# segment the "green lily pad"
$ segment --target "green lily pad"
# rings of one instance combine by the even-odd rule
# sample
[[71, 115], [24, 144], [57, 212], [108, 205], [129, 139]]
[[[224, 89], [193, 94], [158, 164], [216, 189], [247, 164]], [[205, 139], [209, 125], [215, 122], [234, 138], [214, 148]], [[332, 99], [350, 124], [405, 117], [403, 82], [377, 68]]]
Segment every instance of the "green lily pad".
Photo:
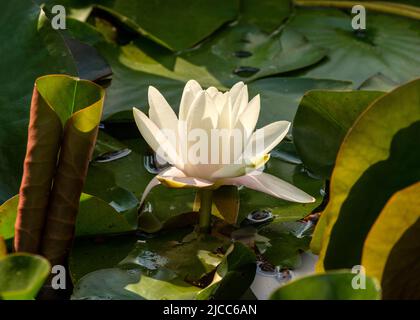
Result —
[[87, 238], [85, 237], [75, 239], [74, 243], [69, 256], [69, 268], [72, 281], [75, 283], [88, 273], [101, 269], [111, 268], [115, 266], [128, 255], [133, 248], [137, 240], [135, 235], [130, 234], [128, 235], [108, 236], [104, 237], [99, 236]]
[[292, 4], [290, 0], [241, 0], [241, 10], [239, 20], [255, 25], [265, 32], [270, 33], [277, 29], [292, 12]]
[[200, 279], [209, 272], [209, 265], [204, 258], [209, 258], [209, 255], [203, 255], [203, 253], [215, 253], [217, 249], [223, 246], [225, 242], [210, 236], [205, 236], [183, 242], [187, 234], [185, 230], [164, 231], [153, 238], [138, 242], [133, 250], [119, 265], [125, 268], [139, 267], [139, 266], [152, 273], [157, 272], [162, 266], [174, 272], [182, 279], [188, 282], [192, 283]]
[[[239, 7], [239, 0], [229, 0], [217, 5], [206, 0], [177, 0], [163, 3], [158, 0], [115, 0], [111, 5], [105, 4], [99, 6], [114, 15], [134, 30], [160, 44], [175, 51], [190, 48], [208, 36], [225, 23], [235, 19], [238, 13]], [[180, 8], [186, 8], [181, 11]]]
[[137, 225], [136, 220], [136, 211], [130, 211], [131, 215], [122, 213], [115, 209], [115, 207], [101, 199], [92, 195], [82, 194], [80, 201], [80, 207], [76, 222], [76, 236], [90, 236], [107, 234], [120, 233], [136, 230]]
[[131, 291], [126, 289], [127, 285], [134, 284], [138, 282], [141, 276], [140, 270], [125, 270], [118, 268], [108, 268], [106, 269], [101, 269], [90, 273], [86, 275], [74, 286], [74, 290], [71, 299], [78, 300], [144, 300], [144, 298]]
[[291, 222], [273, 222], [261, 228], [257, 233], [270, 241], [262, 244], [263, 252], [261, 252], [266, 260], [275, 266], [279, 266], [281, 268], [286, 268], [293, 269], [300, 266], [301, 260], [300, 253], [308, 250], [311, 237], [311, 233], [312, 229], [311, 222], [306, 222], [295, 221]]
[[256, 80], [249, 84], [249, 93], [251, 97], [260, 94], [261, 100], [261, 109], [257, 127], [262, 127], [274, 121], [281, 120], [293, 121], [300, 102], [303, 96], [307, 91], [320, 89], [337, 90], [347, 90], [351, 88], [352, 83], [347, 81], [328, 80], [324, 79], [298, 78], [290, 78], [272, 77]]
[[293, 135], [296, 148], [304, 164], [314, 173], [325, 178], [329, 178], [333, 169], [337, 153], [345, 135], [357, 118], [368, 106], [373, 101], [384, 93], [373, 91], [356, 91], [350, 92], [318, 91], [313, 90], [305, 94], [300, 104], [293, 123]]
[[20, 253], [16, 253], [8, 255], [4, 257], [0, 258], [0, 298], [6, 300], [25, 300], [34, 299], [50, 272], [50, 263], [44, 258], [39, 256]]
[[295, 280], [281, 287], [271, 294], [270, 300], [376, 300], [380, 299], [380, 288], [376, 279], [367, 276], [366, 279], [365, 288], [354, 289], [352, 286], [352, 281], [356, 275], [356, 274], [346, 271], [336, 271], [323, 274], [318, 274], [305, 277]]
[[254, 279], [256, 270], [256, 258], [254, 253], [245, 245], [239, 242], [235, 242], [228, 250], [222, 261], [215, 272], [223, 279], [221, 281], [214, 284], [203, 290], [204, 291], [207, 289], [207, 292], [202, 292], [198, 295], [197, 299], [202, 299], [207, 298], [208, 291], [212, 291], [209, 296], [213, 299], [220, 300], [238, 299], [240, 297], [248, 290]]
[[395, 82], [381, 74], [377, 74], [369, 78], [360, 85], [359, 90], [366, 90], [377, 91], [388, 92], [394, 89], [399, 85]]
[[328, 49], [327, 59], [315, 67], [303, 73], [307, 77], [329, 78], [339, 80], [352, 80], [356, 89], [367, 79], [379, 73], [398, 83], [402, 83], [417, 77], [420, 73], [420, 57], [418, 53], [420, 49], [420, 22], [414, 19], [409, 19], [391, 15], [377, 14], [369, 12], [367, 30], [357, 31], [353, 30], [351, 24], [352, 16], [336, 9], [299, 9], [290, 24], [294, 28], [303, 34], [311, 41], [322, 47]]
[[332, 177], [331, 184], [330, 201], [321, 216], [320, 224], [315, 229], [315, 242], [310, 246], [321, 247], [320, 259], [318, 263], [318, 268], [332, 269], [343, 268], [350, 268], [361, 263], [363, 244], [370, 230], [387, 201], [395, 192], [416, 182], [420, 179], [420, 172], [418, 164], [420, 146], [417, 138], [420, 134], [420, 80], [416, 80], [399, 87], [375, 101], [363, 114], [353, 126], [346, 137], [339, 151]]
[[[239, 243], [235, 243], [230, 248], [223, 259], [200, 255], [200, 258], [206, 260], [206, 265], [216, 271], [218, 275], [213, 282], [204, 289], [185, 281], [179, 273], [173, 271], [172, 267], [178, 268], [176, 262], [183, 264], [182, 260], [185, 256], [171, 256], [163, 257], [150, 251], [139, 259], [137, 266], [131, 262], [128, 264], [124, 261], [116, 268], [98, 270], [86, 275], [76, 284], [72, 298], [77, 299], [197, 299], [209, 299], [240, 298], [249, 287], [254, 279], [255, 271], [255, 257], [250, 249]], [[188, 257], [190, 268], [197, 267], [196, 263]], [[166, 242], [164, 238], [162, 244]]]
[[18, 194], [5, 202], [0, 206], [0, 236], [4, 239], [10, 239], [14, 237], [14, 228], [17, 214], [17, 210], [19, 198]]
[[[292, 28], [286, 27], [278, 33], [269, 36], [254, 26], [238, 24], [226, 28], [221, 34], [205, 43], [196, 50], [189, 51], [178, 57], [194, 65], [205, 65], [208, 72], [216, 78], [221, 85], [230, 86], [239, 81], [251, 81], [263, 77], [287, 72], [303, 68], [311, 65], [321, 60], [325, 56], [325, 51], [308, 42], [306, 38]], [[252, 54], [245, 57], [238, 57], [238, 52], [248, 52]], [[203, 81], [199, 78], [196, 80], [205, 85], [210, 85]], [[217, 82], [211, 85], [217, 86]]]
[[[137, 226], [137, 210], [130, 210], [121, 212], [115, 209], [112, 205], [97, 197], [83, 193], [80, 198], [79, 212], [77, 217], [75, 234], [79, 237], [84, 236], [91, 236], [108, 234], [121, 233], [136, 230]], [[16, 218], [18, 201], [19, 196], [17, 195], [4, 203], [0, 208], [0, 236], [6, 239], [10, 239], [14, 237], [14, 230]]]

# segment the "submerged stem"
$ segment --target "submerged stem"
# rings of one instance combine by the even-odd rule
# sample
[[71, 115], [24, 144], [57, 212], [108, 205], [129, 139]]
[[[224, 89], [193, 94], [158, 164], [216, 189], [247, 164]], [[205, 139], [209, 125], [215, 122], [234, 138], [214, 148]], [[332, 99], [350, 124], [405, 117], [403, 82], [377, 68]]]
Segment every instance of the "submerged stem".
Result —
[[199, 220], [199, 228], [200, 232], [205, 233], [210, 233], [211, 227], [211, 219], [212, 199], [212, 195], [213, 191], [208, 189], [201, 189], [197, 192], [199, 192], [200, 199]]

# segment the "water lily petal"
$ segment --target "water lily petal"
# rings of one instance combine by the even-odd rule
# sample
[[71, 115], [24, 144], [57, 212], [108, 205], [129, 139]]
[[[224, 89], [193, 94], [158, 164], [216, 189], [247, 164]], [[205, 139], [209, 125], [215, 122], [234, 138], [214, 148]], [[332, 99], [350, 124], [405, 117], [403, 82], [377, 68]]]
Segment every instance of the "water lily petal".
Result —
[[224, 102], [222, 106], [219, 111], [219, 115], [218, 128], [223, 129], [229, 129], [231, 128], [232, 118], [232, 107], [231, 96], [229, 92], [227, 92], [223, 95], [224, 97]]
[[277, 121], [255, 131], [251, 137], [249, 142], [244, 152], [244, 158], [248, 159], [252, 159], [251, 162], [256, 158], [260, 158], [261, 156], [270, 152], [276, 145], [280, 143], [287, 133], [290, 127], [290, 122], [286, 121]]
[[227, 178], [222, 180], [217, 184], [244, 186], [251, 189], [262, 192], [281, 199], [302, 203], [310, 203], [315, 201], [314, 198], [303, 191], [284, 181], [274, 176], [258, 171], [254, 171], [254, 172], [243, 176], [232, 178]]
[[199, 178], [189, 177], [169, 177], [157, 176], [157, 179], [164, 185], [170, 188], [203, 188], [212, 186], [214, 183], [208, 180]]
[[211, 180], [215, 180], [219, 179], [235, 177], [242, 176], [248, 173], [248, 172], [252, 172], [264, 166], [267, 161], [268, 161], [270, 157], [268, 154], [264, 154], [262, 157], [258, 158], [255, 162], [249, 163], [242, 162], [233, 164], [225, 165], [223, 167], [216, 171], [211, 175]]
[[244, 85], [238, 94], [236, 98], [233, 103], [232, 107], [233, 121], [232, 126], [236, 126], [235, 125], [243, 111], [244, 111], [248, 103], [248, 90], [246, 85]]
[[[140, 208], [143, 204], [145, 199], [152, 189], [161, 183], [156, 175], [148, 184], [143, 192], [140, 202]], [[183, 172], [177, 168], [175, 167], [171, 167], [169, 168], [164, 170], [158, 175], [165, 176], [172, 176], [170, 177], [177, 176], [185, 176]]]
[[223, 166], [223, 167], [216, 171], [211, 175], [211, 179], [214, 180], [221, 179], [229, 177], [235, 177], [244, 175], [246, 172], [246, 164], [242, 163], [240, 164], [231, 164]]
[[225, 92], [225, 93], [219, 91], [213, 98], [214, 102], [215, 105], [219, 115], [219, 118], [227, 101], [229, 92]]
[[178, 123], [178, 119], [175, 113], [171, 107], [166, 100], [158, 90], [152, 86], [149, 86], [148, 95], [149, 107], [149, 116], [152, 121], [161, 129], [167, 129], [172, 130], [175, 134], [177, 131]]
[[171, 167], [161, 171], [158, 175], [158, 176], [163, 177], [186, 177], [185, 173], [181, 170], [176, 167]]
[[241, 80], [240, 82], [238, 82], [234, 85], [232, 87], [229, 91], [231, 95], [232, 101], [233, 104], [236, 100], [239, 94], [244, 86], [244, 84]]
[[210, 130], [217, 126], [218, 116], [217, 112], [215, 110], [214, 102], [206, 91], [201, 91], [196, 97], [193, 102], [190, 108], [187, 118], [187, 128], [190, 132], [191, 129], [199, 128], [205, 130], [210, 133]]
[[210, 96], [211, 98], [215, 98], [219, 91], [218, 90], [218, 89], [212, 86], [208, 88], [207, 87], [206, 91]]
[[164, 97], [162, 95], [155, 87], [149, 86], [148, 94], [149, 106], [149, 116], [150, 120], [154, 122], [161, 130], [178, 154], [181, 155], [178, 151], [180, 147], [179, 144], [178, 123], [178, 119], [175, 113]]
[[156, 175], [148, 184], [143, 192], [140, 202], [140, 209], [143, 204], [147, 196], [153, 188], [160, 184], [160, 182], [157, 178]]
[[244, 111], [240, 116], [236, 127], [240, 129], [244, 132], [244, 145], [247, 145], [250, 137], [254, 131], [256, 124], [257, 124], [260, 111], [260, 96], [256, 95], [248, 104]]
[[173, 146], [170, 142], [157, 126], [141, 111], [136, 108], [133, 108], [133, 112], [135, 121], [139, 130], [143, 137], [151, 148], [161, 157], [168, 162], [176, 165], [182, 167], [182, 163], [175, 150]]
[[179, 113], [179, 120], [182, 121], [186, 121], [189, 110], [193, 102], [196, 97], [202, 90], [202, 89], [198, 82], [194, 80], [189, 80], [186, 84], [184, 88], [180, 104]]

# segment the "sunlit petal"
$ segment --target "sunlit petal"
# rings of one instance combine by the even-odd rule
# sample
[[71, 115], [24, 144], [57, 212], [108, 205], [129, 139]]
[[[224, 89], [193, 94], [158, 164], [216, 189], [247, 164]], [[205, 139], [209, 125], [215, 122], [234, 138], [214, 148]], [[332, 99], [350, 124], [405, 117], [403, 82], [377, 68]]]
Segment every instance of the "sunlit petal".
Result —
[[262, 192], [281, 199], [302, 203], [311, 203], [315, 201], [314, 198], [303, 191], [288, 183], [272, 175], [257, 171], [252, 174], [248, 174], [243, 176], [233, 178], [229, 178], [222, 180], [221, 184], [235, 185], [239, 186], [241, 185], [254, 190]]
[[190, 108], [193, 102], [196, 97], [202, 90], [202, 89], [198, 82], [194, 80], [189, 80], [186, 84], [184, 88], [180, 104], [179, 111], [179, 120], [184, 121], [186, 121], [187, 116]]
[[166, 137], [154, 123], [141, 111], [136, 108], [133, 108], [133, 112], [135, 121], [139, 130], [143, 137], [152, 149], [161, 157], [168, 162], [172, 164], [181, 165], [181, 162], [173, 146]]

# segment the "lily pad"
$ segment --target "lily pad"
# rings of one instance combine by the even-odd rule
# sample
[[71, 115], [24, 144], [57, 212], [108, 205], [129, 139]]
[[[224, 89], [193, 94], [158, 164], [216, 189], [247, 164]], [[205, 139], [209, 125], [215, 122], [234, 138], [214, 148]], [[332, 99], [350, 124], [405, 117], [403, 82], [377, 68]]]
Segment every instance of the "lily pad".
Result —
[[356, 274], [346, 271], [337, 271], [323, 274], [312, 275], [295, 280], [277, 289], [270, 297], [271, 300], [376, 300], [380, 299], [380, 288], [377, 280], [371, 277], [366, 277], [365, 289], [360, 288], [356, 289], [352, 287], [352, 281]]
[[420, 22], [414, 19], [409, 19], [391, 15], [382, 15], [369, 12], [368, 23], [366, 30], [353, 30], [351, 24], [352, 16], [336, 9], [299, 9], [289, 25], [303, 34], [311, 41], [328, 50], [327, 58], [314, 68], [307, 70], [303, 74], [307, 77], [329, 78], [339, 80], [352, 80], [356, 89], [367, 79], [379, 73], [398, 83], [402, 83], [417, 77], [420, 73], [420, 57], [418, 53], [420, 49]]
[[75, 283], [88, 273], [101, 269], [111, 268], [115, 266], [126, 257], [133, 248], [137, 240], [135, 235], [130, 234], [128, 235], [108, 236], [104, 237], [99, 236], [86, 238], [87, 237], [77, 238], [75, 239], [69, 258], [69, 268], [72, 281]]
[[352, 83], [347, 81], [328, 80], [324, 79], [300, 78], [290, 78], [272, 77], [256, 80], [249, 84], [249, 92], [251, 97], [260, 94], [261, 100], [261, 107], [260, 116], [257, 125], [258, 128], [277, 120], [282, 120], [293, 121], [300, 102], [303, 96], [307, 91], [323, 89], [327, 90], [350, 90]]
[[355, 91], [351, 92], [317, 91], [313, 90], [305, 94], [301, 101], [293, 123], [293, 135], [296, 148], [304, 164], [314, 173], [325, 178], [329, 178], [333, 169], [337, 153], [345, 135], [357, 118], [368, 106], [373, 101], [384, 93], [373, 91]]
[[20, 253], [16, 253], [0, 258], [0, 298], [6, 300], [25, 300], [34, 299], [50, 272], [50, 263], [44, 258], [39, 256]]
[[268, 242], [264, 243], [260, 247], [264, 248], [262, 253], [265, 259], [273, 265], [282, 268], [294, 269], [300, 266], [301, 260], [300, 253], [309, 250], [309, 244], [311, 239], [312, 223], [308, 221], [308, 222], [295, 221], [293, 222], [274, 222], [269, 224], [258, 231], [258, 234], [269, 240]]
[[[224, 258], [216, 261], [218, 275], [214, 277], [213, 282], [204, 289], [185, 281], [175, 272], [165, 265], [168, 261], [150, 253], [141, 259], [141, 265], [128, 265], [123, 262], [118, 268], [103, 269], [87, 274], [76, 284], [72, 298], [77, 299], [150, 299], [154, 300], [161, 299], [207, 299], [240, 298], [249, 287], [255, 275], [255, 257], [250, 249], [239, 243], [235, 243], [230, 248]], [[182, 257], [173, 257], [173, 259], [182, 259]], [[207, 259], [208, 263], [212, 260]]]
[[182, 279], [188, 282], [192, 283], [199, 280], [210, 271], [206, 262], [203, 258], [208, 256], [203, 256], [203, 252], [215, 253], [218, 248], [223, 247], [224, 242], [211, 236], [200, 236], [190, 241], [183, 240], [187, 234], [184, 230], [180, 231], [176, 230], [174, 231], [167, 231], [160, 233], [157, 237], [138, 242], [133, 250], [119, 265], [126, 268], [140, 266], [152, 273], [159, 270], [159, 268], [164, 267], [176, 273]]
[[[83, 193], [80, 198], [79, 211], [76, 222], [76, 236], [92, 236], [108, 234], [121, 233], [136, 230], [137, 226], [136, 219], [137, 211], [130, 210], [126, 212], [119, 212], [110, 204], [99, 198]], [[14, 231], [17, 212], [18, 198], [20, 197], [17, 195], [4, 203], [0, 208], [0, 236], [6, 239], [10, 239], [14, 237]]]
[[4, 202], [0, 207], [0, 235], [4, 240], [10, 239], [14, 237], [14, 227], [16, 219], [19, 196], [17, 195]]
[[[225, 23], [235, 19], [239, 10], [239, 0], [229, 0], [219, 4], [212, 3], [206, 0], [178, 0], [167, 2], [163, 5], [159, 0], [116, 0], [109, 4], [101, 4], [101, 7], [114, 15], [134, 30], [160, 44], [175, 51], [190, 48], [208, 36]], [[185, 8], [185, 10], [179, 10], [179, 8]]]
[[292, 4], [290, 0], [242, 0], [241, 3], [240, 21], [246, 21], [246, 22], [257, 26], [265, 32], [270, 33], [277, 29], [286, 19], [292, 12]]

